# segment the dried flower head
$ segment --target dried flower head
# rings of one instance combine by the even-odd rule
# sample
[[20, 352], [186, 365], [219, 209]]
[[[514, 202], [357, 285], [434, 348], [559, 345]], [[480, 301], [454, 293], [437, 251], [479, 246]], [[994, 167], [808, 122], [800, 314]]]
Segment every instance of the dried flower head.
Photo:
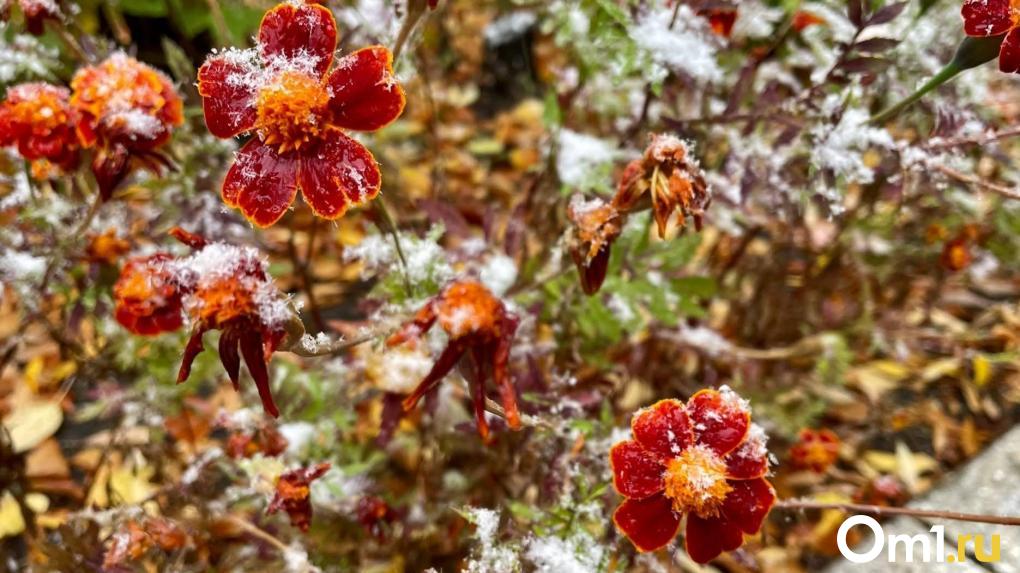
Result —
[[698, 10], [697, 14], [707, 19], [714, 34], [727, 38], [731, 35], [735, 23], [738, 16], [738, 11], [736, 7], [724, 4], [717, 4], [713, 3], [713, 5], [704, 7]]
[[181, 100], [168, 77], [149, 66], [123, 53], [115, 53], [99, 64], [80, 69], [71, 81], [71, 104], [78, 114], [77, 131], [83, 146], [96, 149], [92, 167], [103, 198], [109, 198], [115, 188], [128, 174], [134, 162], [158, 174], [169, 164], [169, 160], [157, 150], [170, 139], [173, 129], [183, 123], [183, 109]]
[[277, 480], [274, 495], [267, 509], [267, 513], [272, 514], [282, 509], [288, 514], [292, 526], [296, 527], [302, 531], [307, 533], [312, 517], [312, 507], [310, 497], [310, 486], [311, 482], [323, 476], [330, 469], [331, 465], [328, 461], [308, 468], [300, 468], [284, 472]]
[[798, 442], [790, 449], [790, 458], [793, 465], [800, 468], [810, 469], [817, 473], [823, 473], [837, 461], [839, 455], [840, 441], [835, 433], [827, 429], [816, 430], [809, 428], [804, 428], [799, 432]]
[[1020, 3], [1016, 0], [965, 0], [962, 5], [961, 14], [964, 21], [964, 32], [969, 37], [992, 37], [1005, 35], [999, 50], [999, 67], [1001, 71], [1009, 73], [1020, 73], [1020, 22]]
[[77, 167], [80, 148], [75, 130], [76, 115], [69, 102], [70, 92], [65, 88], [43, 83], [25, 83], [8, 88], [6, 99], [0, 105], [0, 146], [16, 146], [20, 155], [32, 163], [32, 175], [38, 179], [52, 178]]
[[625, 216], [618, 211], [614, 204], [605, 202], [597, 198], [586, 200], [581, 195], [577, 194], [572, 197], [567, 210], [567, 216], [573, 225], [567, 239], [567, 247], [578, 270], [584, 292], [590, 295], [599, 290], [606, 276], [612, 243], [620, 236]]
[[229, 436], [226, 446], [226, 453], [233, 458], [250, 458], [257, 454], [261, 454], [268, 457], [273, 457], [282, 454], [288, 448], [288, 441], [273, 423], [264, 423], [253, 429], [237, 429]]
[[13, 5], [17, 4], [23, 14], [27, 31], [36, 36], [42, 35], [44, 31], [44, 25], [47, 20], [59, 21], [63, 16], [58, 0], [0, 0], [0, 19], [5, 21], [9, 20]]
[[183, 325], [182, 306], [182, 294], [170, 264], [173, 259], [170, 254], [159, 253], [151, 256], [129, 260], [122, 269], [120, 276], [114, 286], [113, 293], [116, 302], [115, 317], [120, 324], [133, 333], [141, 335], [154, 335], [179, 329]]
[[507, 310], [504, 304], [479, 282], [467, 278], [452, 282], [426, 304], [403, 328], [388, 339], [387, 345], [394, 346], [419, 337], [433, 326], [437, 321], [449, 337], [449, 342], [430, 371], [403, 403], [404, 411], [412, 410], [421, 398], [436, 387], [469, 350], [474, 361], [472, 389], [475, 416], [479, 434], [487, 441], [489, 437], [489, 429], [485, 417], [485, 392], [486, 369], [491, 365], [493, 379], [500, 390], [507, 421], [511, 428], [520, 429], [520, 422], [515, 389], [509, 377], [508, 366], [511, 344], [519, 322], [518, 318]]
[[743, 535], [756, 533], [775, 501], [775, 492], [765, 476], [769, 470], [765, 431], [751, 422], [748, 405], [727, 387], [717, 390], [702, 390], [690, 398], [686, 404], [678, 400], [663, 400], [636, 413], [632, 419], [633, 439], [618, 443], [610, 451], [614, 488], [626, 498], [613, 515], [615, 524], [641, 552], [661, 549], [674, 538], [686, 516], [685, 547], [691, 558], [700, 563], [707, 563], [723, 552], [735, 549], [743, 543]]
[[300, 1], [282, 3], [264, 14], [255, 49], [226, 51], [209, 57], [197, 73], [207, 127], [216, 137], [227, 138], [250, 132], [256, 135], [241, 149], [227, 174], [221, 192], [225, 204], [238, 208], [253, 224], [264, 228], [277, 222], [293, 202], [299, 187], [306, 202], [320, 218], [339, 219], [351, 205], [362, 205], [378, 195], [382, 177], [372, 154], [361, 144], [345, 134], [344, 130], [375, 131], [394, 121], [403, 110], [406, 96], [393, 75], [391, 53], [383, 46], [373, 46], [356, 51], [332, 64], [337, 38], [336, 22], [328, 7]]
[[669, 219], [679, 209], [682, 224], [686, 217], [692, 217], [699, 231], [701, 227], [703, 214], [711, 202], [711, 196], [702, 170], [687, 143], [673, 135], [653, 134], [651, 140], [642, 157], [628, 164], [621, 178], [613, 203], [621, 211], [630, 212], [647, 191], [649, 195], [660, 238], [664, 237]]

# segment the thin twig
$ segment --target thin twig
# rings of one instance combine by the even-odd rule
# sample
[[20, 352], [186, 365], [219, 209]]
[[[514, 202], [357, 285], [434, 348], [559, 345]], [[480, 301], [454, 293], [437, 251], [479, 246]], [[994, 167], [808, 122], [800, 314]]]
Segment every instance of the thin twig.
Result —
[[391, 328], [381, 332], [377, 332], [362, 336], [351, 340], [341, 339], [328, 344], [319, 346], [313, 349], [302, 346], [301, 342], [297, 341], [294, 345], [286, 350], [296, 355], [304, 357], [321, 357], [339, 354], [353, 347], [378, 338], [383, 338], [389, 335], [392, 330]]
[[969, 184], [982, 189], [987, 190], [1011, 199], [1020, 199], [1020, 193], [1017, 189], [1003, 186], [985, 180], [979, 177], [962, 172], [944, 165], [936, 165], [935, 169], [947, 176], [958, 181]]
[[946, 149], [968, 145], [985, 145], [992, 142], [1020, 135], [1020, 126], [1017, 126], [995, 132], [978, 134], [977, 135], [947, 139], [935, 138], [923, 147], [930, 150]]
[[282, 553], [286, 553], [290, 549], [284, 543], [272, 535], [244, 519], [231, 515], [226, 518], [227, 520], [251, 535], [271, 545]]
[[1020, 526], [1020, 517], [999, 516], [983, 514], [974, 514], [951, 511], [937, 510], [929, 510], [901, 507], [888, 507], [873, 505], [841, 503], [830, 503], [787, 499], [778, 501], [774, 507], [776, 509], [799, 511], [806, 510], [837, 510], [849, 513], [857, 513], [870, 514], [878, 516], [893, 515], [902, 515], [916, 517], [942, 519], [1013, 526]]

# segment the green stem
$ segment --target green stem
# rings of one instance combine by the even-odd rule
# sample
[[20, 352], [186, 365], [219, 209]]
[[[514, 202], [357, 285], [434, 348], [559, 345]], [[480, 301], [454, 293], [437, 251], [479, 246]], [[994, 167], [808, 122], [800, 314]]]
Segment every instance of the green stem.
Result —
[[867, 123], [874, 124], [880, 124], [885, 122], [899, 114], [906, 108], [919, 100], [928, 93], [945, 83], [960, 73], [963, 69], [954, 61], [948, 64], [920, 88], [912, 94], [903, 100], [879, 113], [869, 119]]
[[377, 197], [373, 202], [376, 210], [384, 225], [380, 225], [384, 232], [389, 232], [393, 238], [395, 249], [402, 266], [404, 287], [408, 297], [412, 297], [412, 288], [409, 277], [408, 270], [408, 266], [401, 243], [398, 230], [394, 221], [389, 211], [381, 197]]

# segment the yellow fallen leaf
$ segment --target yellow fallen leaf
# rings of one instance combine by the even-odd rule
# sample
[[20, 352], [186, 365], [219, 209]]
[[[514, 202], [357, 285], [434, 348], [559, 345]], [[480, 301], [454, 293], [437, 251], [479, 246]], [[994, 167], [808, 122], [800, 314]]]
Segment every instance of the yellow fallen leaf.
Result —
[[8, 416], [3, 421], [3, 425], [10, 434], [13, 450], [16, 454], [28, 451], [56, 433], [62, 423], [63, 414], [61, 408], [56, 402], [35, 400], [18, 403]]
[[897, 386], [903, 380], [908, 377], [910, 372], [907, 367], [897, 362], [885, 360], [878, 360], [852, 370], [848, 374], [848, 378], [851, 384], [856, 387], [868, 397], [871, 402], [878, 402], [884, 394]]
[[943, 377], [952, 377], [958, 374], [961, 366], [961, 360], [957, 358], [943, 358], [945, 359], [936, 360], [925, 366], [921, 373], [921, 377], [924, 381], [929, 382], [937, 380]]
[[976, 354], [972, 360], [972, 367], [973, 375], [972, 382], [978, 387], [982, 387], [986, 385], [991, 376], [991, 362], [982, 354]]
[[[22, 511], [14, 495], [6, 490], [0, 498], [0, 538], [19, 535], [25, 530], [26, 525]], [[36, 493], [30, 493], [25, 496], [25, 503], [35, 513], [45, 512], [49, 506], [49, 501], [46, 496]]]

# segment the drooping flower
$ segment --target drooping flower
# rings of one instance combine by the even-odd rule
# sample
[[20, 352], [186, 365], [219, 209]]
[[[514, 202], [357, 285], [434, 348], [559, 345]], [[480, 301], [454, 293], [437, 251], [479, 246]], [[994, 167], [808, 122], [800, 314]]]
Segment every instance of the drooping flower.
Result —
[[731, 34], [738, 15], [738, 11], [736, 7], [724, 5], [706, 7], [698, 10], [697, 14], [707, 19], [714, 34], [728, 38]]
[[181, 100], [168, 76], [123, 53], [115, 53], [99, 64], [80, 69], [71, 81], [71, 104], [78, 114], [77, 132], [84, 147], [96, 149], [92, 165], [103, 198], [107, 200], [136, 163], [158, 174], [171, 163], [158, 149], [169, 141], [175, 127], [183, 124], [183, 109]]
[[383, 46], [364, 47], [332, 63], [337, 39], [336, 21], [329, 9], [317, 4], [298, 1], [282, 3], [264, 14], [255, 49], [226, 51], [209, 57], [198, 72], [198, 86], [209, 131], [224, 139], [251, 132], [255, 134], [239, 152], [223, 183], [222, 198], [227, 205], [238, 208], [253, 224], [264, 228], [277, 222], [294, 201], [298, 189], [317, 217], [339, 219], [351, 205], [361, 205], [378, 195], [382, 177], [374, 158], [365, 146], [345, 134], [344, 130], [373, 132], [389, 124], [401, 114], [405, 104], [405, 94], [393, 75], [391, 52]]
[[282, 509], [288, 514], [292, 526], [296, 527], [302, 531], [307, 533], [312, 517], [312, 507], [310, 497], [310, 486], [311, 482], [325, 475], [332, 465], [328, 461], [308, 468], [300, 468], [284, 472], [277, 480], [275, 493], [267, 509], [267, 514], [272, 514]]
[[520, 319], [507, 310], [504, 304], [479, 282], [471, 279], [461, 279], [451, 283], [419, 310], [415, 317], [386, 341], [390, 347], [421, 337], [437, 320], [449, 338], [448, 345], [440, 355], [430, 371], [403, 403], [404, 411], [412, 410], [421, 398], [436, 387], [469, 350], [474, 362], [472, 388], [474, 410], [478, 431], [484, 440], [489, 440], [489, 428], [485, 418], [485, 392], [486, 370], [491, 367], [493, 380], [499, 388], [508, 425], [515, 430], [520, 428], [520, 419], [516, 399], [516, 390], [509, 377], [508, 366], [510, 347]]
[[147, 257], [132, 259], [125, 264], [113, 290], [114, 298], [116, 302], [115, 313], [116, 320], [132, 333], [150, 336], [179, 329], [183, 325], [182, 306], [182, 292], [170, 264], [173, 258], [170, 254], [158, 253]]
[[658, 228], [659, 236], [664, 238], [668, 221], [675, 211], [679, 211], [682, 225], [686, 217], [691, 216], [697, 229], [701, 230], [702, 216], [712, 200], [702, 171], [687, 143], [675, 136], [664, 134], [652, 134], [651, 140], [642, 157], [631, 162], [625, 169], [620, 181], [614, 203], [621, 211], [631, 211], [646, 192], [650, 195], [653, 212]]
[[769, 472], [765, 431], [751, 422], [748, 404], [726, 387], [717, 390], [701, 390], [685, 403], [676, 399], [663, 400], [635, 414], [631, 424], [634, 439], [618, 443], [609, 451], [614, 487], [625, 499], [614, 514], [614, 524], [641, 552], [654, 551], [667, 545], [676, 536], [686, 516], [685, 547], [691, 558], [700, 563], [707, 563], [725, 551], [734, 550], [742, 544], [744, 535], [757, 532], [776, 499], [774, 490], [764, 476]]
[[170, 233], [196, 251], [189, 257], [174, 261], [174, 271], [178, 281], [184, 287], [183, 308], [192, 325], [192, 334], [187, 344], [178, 376], [178, 383], [183, 383], [189, 377], [193, 361], [203, 349], [202, 336], [208, 330], [220, 330], [219, 356], [235, 389], [239, 388], [240, 361], [242, 356], [255, 382], [265, 411], [276, 418], [279, 414], [271, 393], [267, 363], [287, 334], [287, 326], [293, 315], [286, 298], [277, 288], [268, 275], [267, 264], [254, 248], [234, 246], [218, 242], [208, 242], [201, 237], [176, 228]]
[[22, 12], [28, 32], [36, 36], [42, 35], [44, 31], [44, 25], [47, 20], [60, 20], [63, 15], [57, 0], [0, 0], [0, 19], [5, 21], [9, 20], [12, 7], [17, 4]]
[[38, 179], [48, 179], [74, 169], [78, 163], [80, 145], [75, 132], [76, 114], [69, 104], [70, 92], [65, 88], [43, 83], [27, 83], [11, 87], [7, 92], [7, 97], [0, 105], [0, 146], [16, 146], [20, 155], [32, 164], [32, 175]]
[[572, 197], [567, 210], [567, 216], [573, 225], [567, 237], [567, 247], [578, 270], [583, 291], [590, 296], [599, 290], [606, 276], [612, 243], [620, 236], [626, 216], [618, 210], [614, 203], [607, 203], [597, 198], [586, 200], [579, 194]]
[[967, 36], [979, 38], [1005, 36], [999, 49], [999, 67], [1001, 71], [1009, 73], [1020, 73], [1020, 22], [1020, 0], [964, 0], [961, 10], [961, 14], [964, 21], [964, 31]]
[[823, 473], [837, 461], [841, 443], [837, 435], [830, 430], [826, 429], [817, 430], [809, 428], [804, 428], [799, 432], [798, 441], [790, 450], [790, 459], [794, 466], [811, 470], [817, 473]]

